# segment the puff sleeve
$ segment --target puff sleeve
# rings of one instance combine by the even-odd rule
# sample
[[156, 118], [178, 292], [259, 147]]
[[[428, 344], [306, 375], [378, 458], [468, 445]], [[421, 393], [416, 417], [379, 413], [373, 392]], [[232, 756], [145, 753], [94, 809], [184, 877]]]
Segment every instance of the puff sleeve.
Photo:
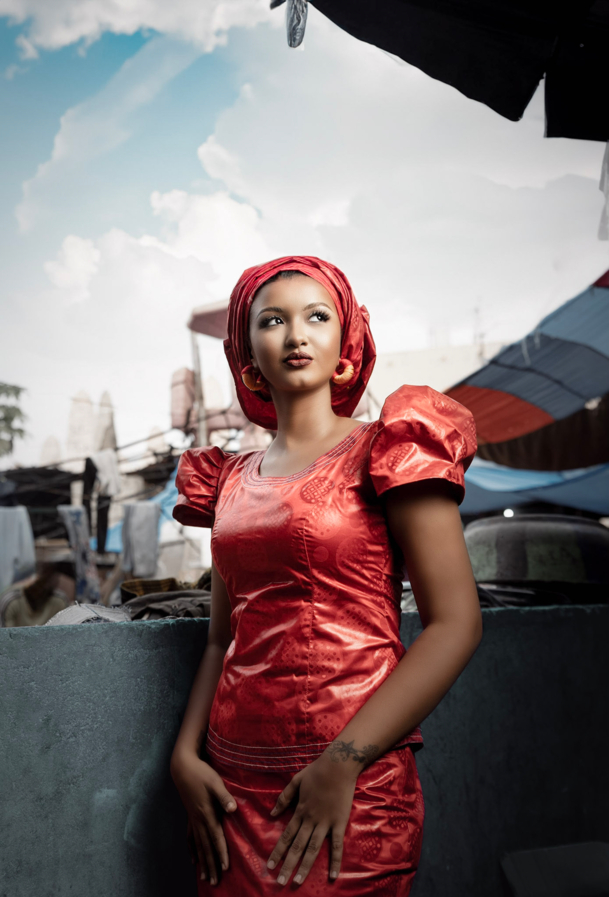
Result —
[[179, 523], [190, 526], [213, 527], [219, 482], [227, 456], [223, 451], [216, 447], [198, 448], [185, 451], [180, 458], [176, 479], [176, 484], [179, 494], [177, 502], [173, 510], [173, 516]]
[[455, 496], [460, 504], [465, 494], [464, 473], [472, 460], [477, 447], [474, 419], [469, 410], [452, 399], [426, 386], [404, 386], [388, 397], [383, 407], [377, 431], [371, 443], [370, 458], [370, 475], [378, 496], [396, 486], [426, 479], [439, 478], [449, 481], [454, 487]]

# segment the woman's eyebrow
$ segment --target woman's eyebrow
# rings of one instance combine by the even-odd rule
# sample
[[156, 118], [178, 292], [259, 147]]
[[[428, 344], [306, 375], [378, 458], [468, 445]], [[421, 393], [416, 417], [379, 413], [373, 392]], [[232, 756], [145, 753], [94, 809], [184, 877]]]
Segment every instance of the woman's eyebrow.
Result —
[[[262, 314], [266, 312], [275, 312], [281, 314], [285, 313], [283, 308], [276, 306], [269, 306], [262, 309], [257, 313], [256, 317], [258, 317]], [[322, 301], [321, 301], [308, 304], [302, 311], [306, 311], [321, 306], [323, 306], [331, 310], [333, 307]]]
[[279, 313], [283, 314], [284, 310], [280, 307], [274, 306], [270, 306], [262, 309], [258, 312], [257, 317], [266, 312], [270, 312], [270, 311]]
[[305, 311], [316, 307], [323, 306], [331, 310], [332, 310], [332, 306], [328, 305], [328, 304], [322, 301], [311, 303], [310, 304], [306, 306], [303, 310]]

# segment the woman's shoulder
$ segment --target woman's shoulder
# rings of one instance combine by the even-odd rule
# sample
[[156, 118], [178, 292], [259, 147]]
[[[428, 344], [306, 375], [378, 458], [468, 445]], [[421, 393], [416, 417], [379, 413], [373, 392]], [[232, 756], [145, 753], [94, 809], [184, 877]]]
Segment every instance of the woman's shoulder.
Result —
[[460, 499], [463, 493], [463, 475], [477, 449], [475, 425], [471, 412], [459, 403], [428, 386], [404, 385], [389, 396], [383, 406], [374, 438], [371, 445], [370, 470], [377, 493], [385, 492], [393, 486], [424, 479], [440, 478], [449, 480], [457, 485]]
[[381, 423], [386, 425], [397, 420], [451, 420], [465, 429], [471, 431], [475, 440], [475, 426], [472, 414], [468, 409], [448, 396], [426, 385], [404, 385], [388, 396], [383, 405], [380, 417]]
[[199, 526], [212, 526], [215, 514], [215, 507], [222, 482], [233, 468], [241, 463], [246, 456], [226, 452], [215, 446], [198, 447], [187, 450], [181, 456], [176, 477], [176, 485], [179, 495], [173, 514], [174, 518], [184, 525]]

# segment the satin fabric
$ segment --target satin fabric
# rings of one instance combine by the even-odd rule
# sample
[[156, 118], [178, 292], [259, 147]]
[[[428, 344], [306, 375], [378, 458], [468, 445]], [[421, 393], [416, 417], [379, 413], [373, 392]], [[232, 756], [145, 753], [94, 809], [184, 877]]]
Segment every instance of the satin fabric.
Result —
[[[463, 497], [464, 472], [476, 449], [473, 417], [464, 407], [426, 387], [403, 387], [387, 399], [379, 421], [359, 425], [346, 438], [304, 470], [288, 477], [262, 477], [259, 472], [263, 452], [229, 456], [217, 448], [189, 450], [182, 455], [176, 480], [180, 495], [173, 516], [184, 525], [212, 526], [212, 555], [230, 598], [232, 642], [228, 650], [210, 714], [206, 752], [214, 766], [229, 772], [232, 785], [277, 796], [291, 776], [321, 754], [397, 665], [405, 651], [399, 636], [402, 559], [388, 532], [381, 496], [397, 485], [438, 477], [451, 483], [458, 501]], [[400, 837], [404, 855], [416, 866], [414, 845], [423, 815], [416, 816], [402, 829], [391, 824], [390, 809], [398, 799], [410, 800], [418, 787], [397, 794], [388, 780], [378, 788], [389, 814], [377, 827], [382, 845]], [[238, 856], [261, 838], [265, 848], [276, 828], [268, 819], [264, 796], [250, 800], [251, 816], [240, 814], [238, 834], [231, 835]], [[278, 886], [265, 874], [266, 857], [261, 847], [256, 851], [262, 878], [256, 880], [257, 891], [244, 884], [253, 871], [240, 860], [225, 880], [233, 882], [231, 894], [272, 894]], [[388, 878], [379, 894], [407, 894], [408, 875], [400, 858], [382, 849], [379, 862]], [[423, 745], [418, 727], [361, 775], [373, 777], [387, 763]], [[362, 895], [362, 881], [381, 881], [379, 869], [370, 865], [368, 879], [364, 878], [365, 861], [351, 888], [336, 893]], [[367, 798], [363, 795], [356, 825], [366, 826]]]
[[[407, 747], [389, 752], [362, 772], [358, 778], [348, 825], [345, 834], [341, 873], [336, 881], [329, 882], [329, 839], [325, 839], [321, 850], [308, 876], [300, 887], [290, 883], [282, 890], [308, 897], [407, 897], [420, 859], [424, 810], [423, 796], [412, 750]], [[292, 815], [289, 808], [279, 818], [269, 816], [277, 796], [288, 784], [292, 773], [247, 771], [217, 762], [215, 766], [238, 805], [238, 811], [224, 816], [223, 823], [229, 854], [230, 869], [221, 875], [219, 884], [213, 887], [199, 879], [199, 897], [268, 897], [282, 892], [276, 881], [281, 866], [270, 872], [265, 864]]]
[[250, 307], [257, 291], [272, 277], [281, 271], [297, 270], [318, 281], [329, 293], [336, 307], [341, 327], [341, 357], [349, 359], [354, 367], [354, 376], [348, 383], [340, 385], [332, 384], [332, 406], [336, 414], [349, 417], [353, 414], [366, 387], [374, 366], [376, 351], [369, 325], [369, 315], [365, 308], [358, 305], [349, 282], [344, 274], [332, 264], [310, 256], [289, 256], [247, 269], [241, 276], [230, 297], [228, 321], [228, 338], [224, 343], [225, 352], [234, 380], [238, 399], [247, 419], [258, 425], [274, 431], [277, 427], [276, 413], [268, 388], [253, 393], [242, 382], [242, 370], [251, 363], [248, 333]]

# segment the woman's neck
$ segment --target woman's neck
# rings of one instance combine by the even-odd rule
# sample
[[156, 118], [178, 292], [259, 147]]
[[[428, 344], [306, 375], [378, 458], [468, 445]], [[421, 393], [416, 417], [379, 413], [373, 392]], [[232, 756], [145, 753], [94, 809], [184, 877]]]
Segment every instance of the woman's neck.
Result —
[[277, 435], [273, 446], [282, 451], [290, 451], [323, 442], [334, 435], [343, 422], [347, 423], [346, 419], [338, 417], [332, 409], [330, 387], [305, 393], [282, 393], [273, 396], [278, 422]]

